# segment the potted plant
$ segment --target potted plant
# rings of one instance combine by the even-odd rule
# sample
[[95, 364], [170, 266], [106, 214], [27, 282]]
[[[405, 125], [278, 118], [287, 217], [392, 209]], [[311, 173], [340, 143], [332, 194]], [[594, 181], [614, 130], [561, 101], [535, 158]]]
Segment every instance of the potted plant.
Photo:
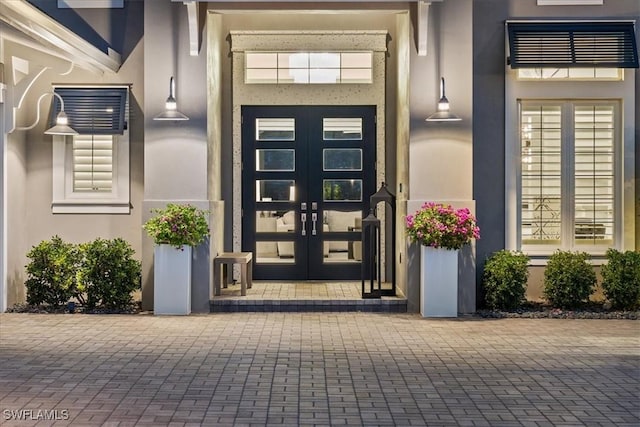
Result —
[[143, 226], [149, 236], [153, 238], [155, 244], [154, 253], [154, 314], [189, 314], [191, 310], [191, 260], [192, 248], [203, 242], [209, 234], [209, 230], [205, 211], [189, 204], [177, 204], [169, 203], [165, 209], [153, 209], [156, 215], [149, 219]]
[[458, 313], [457, 297], [458, 293], [458, 250], [469, 243], [474, 239], [480, 238], [480, 233], [476, 218], [467, 208], [456, 209], [449, 205], [427, 202], [414, 214], [406, 216], [406, 232], [412, 242], [420, 243], [421, 249], [421, 314], [425, 317], [456, 317]]

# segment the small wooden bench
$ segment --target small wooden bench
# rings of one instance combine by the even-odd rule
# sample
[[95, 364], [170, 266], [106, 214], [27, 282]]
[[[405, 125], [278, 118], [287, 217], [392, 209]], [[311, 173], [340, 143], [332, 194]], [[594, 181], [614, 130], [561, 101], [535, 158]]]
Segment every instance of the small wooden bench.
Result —
[[[221, 295], [221, 281], [224, 288], [227, 288], [227, 265], [240, 264], [241, 266], [241, 295], [246, 296], [247, 289], [252, 287], [252, 252], [224, 252], [217, 255], [213, 261], [213, 267], [214, 295], [217, 296]], [[223, 272], [221, 276], [221, 264]]]

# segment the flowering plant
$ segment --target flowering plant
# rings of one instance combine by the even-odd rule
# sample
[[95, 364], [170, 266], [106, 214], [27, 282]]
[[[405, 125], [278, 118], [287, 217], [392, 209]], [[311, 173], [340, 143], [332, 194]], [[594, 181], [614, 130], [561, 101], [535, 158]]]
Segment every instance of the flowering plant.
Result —
[[476, 219], [467, 208], [455, 209], [448, 205], [438, 204], [429, 202], [424, 204], [415, 214], [406, 216], [406, 232], [412, 242], [417, 242], [423, 245], [438, 248], [442, 248], [454, 250], [459, 249], [466, 244], [470, 243], [472, 238], [479, 239], [480, 234]]
[[206, 211], [201, 210], [189, 204], [175, 204], [169, 203], [165, 209], [152, 209], [157, 215], [149, 219], [143, 226], [149, 236], [153, 238], [155, 244], [169, 244], [178, 248], [184, 245], [196, 246], [202, 242], [209, 234], [209, 230], [205, 215]]

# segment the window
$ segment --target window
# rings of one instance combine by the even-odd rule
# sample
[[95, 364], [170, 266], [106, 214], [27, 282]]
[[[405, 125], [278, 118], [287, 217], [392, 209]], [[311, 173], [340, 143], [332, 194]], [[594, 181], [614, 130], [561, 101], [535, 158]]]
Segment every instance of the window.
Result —
[[323, 84], [372, 83], [372, 52], [245, 52], [245, 84]]
[[[129, 188], [129, 133], [126, 125], [129, 113], [128, 87], [77, 88], [58, 87], [54, 90], [63, 97], [70, 124], [80, 134], [73, 136], [53, 136], [53, 198], [52, 209], [53, 213], [130, 213]], [[60, 107], [55, 99], [50, 116], [55, 117]]]
[[517, 78], [520, 80], [548, 80], [552, 81], [575, 80], [592, 81], [596, 80], [605, 81], [618, 81], [623, 79], [623, 69], [615, 68], [608, 68], [583, 67], [579, 68], [517, 68]]
[[519, 106], [521, 171], [520, 176], [520, 236], [522, 249], [529, 252], [551, 252], [556, 249], [592, 251], [598, 252], [614, 245], [616, 233], [615, 218], [620, 208], [616, 196], [619, 190], [616, 186], [617, 157], [621, 146], [619, 123], [619, 103], [612, 101], [521, 101]]

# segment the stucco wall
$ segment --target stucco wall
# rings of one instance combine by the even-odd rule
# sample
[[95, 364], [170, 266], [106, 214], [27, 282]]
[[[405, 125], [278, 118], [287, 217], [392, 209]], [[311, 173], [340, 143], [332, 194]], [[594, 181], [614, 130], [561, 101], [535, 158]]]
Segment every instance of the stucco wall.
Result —
[[[150, 210], [170, 202], [181, 203], [191, 203], [203, 208], [209, 208], [207, 197], [207, 117], [206, 44], [204, 39], [200, 56], [189, 56], [189, 47], [187, 9], [183, 4], [163, 1], [144, 1], [144, 59], [140, 66], [143, 75], [145, 96], [140, 119], [144, 124], [144, 190], [141, 223], [151, 216]], [[192, 289], [192, 312], [208, 311], [208, 292], [210, 276], [209, 244], [194, 250], [192, 266], [192, 284], [197, 284], [198, 290]], [[144, 309], [153, 309], [153, 242], [146, 234], [142, 234], [142, 250], [143, 278], [142, 301]], [[182, 122], [170, 121], [154, 121], [153, 117], [162, 111], [169, 92], [169, 80], [172, 75], [175, 79], [175, 94], [179, 111], [187, 115], [191, 120]]]
[[[473, 194], [477, 204], [477, 214], [484, 232], [476, 247], [478, 264], [477, 275], [479, 290], [485, 261], [492, 253], [505, 247], [505, 154], [505, 19], [554, 19], [639, 19], [640, 6], [636, 0], [605, 1], [603, 6], [537, 6], [536, 0], [474, 0], [473, 5], [473, 114], [474, 118], [473, 133], [474, 137], [473, 158]], [[638, 133], [638, 110], [636, 107], [635, 120], [636, 150], [635, 165], [639, 164], [637, 155], [640, 144]], [[635, 99], [637, 104], [640, 73], [633, 71], [635, 83]], [[636, 207], [640, 198], [639, 188], [636, 183]], [[636, 236], [638, 236], [638, 209], [636, 209]], [[479, 292], [478, 297], [480, 304], [482, 296]], [[636, 27], [636, 38], [639, 35]]]
[[[429, 21], [428, 52], [426, 57], [418, 57], [414, 39], [411, 49], [410, 133], [409, 196], [406, 213], [412, 213], [425, 201], [448, 203], [475, 210], [473, 198], [473, 150], [475, 139], [472, 134], [472, 127], [475, 122], [472, 112], [472, 27], [472, 2], [467, 0], [431, 4]], [[461, 267], [459, 278], [459, 312], [475, 312], [476, 293], [475, 276], [475, 263], [473, 247], [467, 247], [460, 252], [459, 262]], [[407, 248], [408, 265], [407, 290], [410, 312], [420, 309], [411, 302], [418, 302], [420, 273], [418, 247], [414, 245]], [[426, 118], [435, 111], [440, 94], [440, 77], [445, 77], [447, 98], [450, 102], [451, 112], [463, 118], [461, 122], [425, 122]]]
[[52, 136], [43, 135], [48, 117], [50, 98], [43, 98], [40, 123], [30, 131], [17, 130], [7, 136], [7, 248], [8, 306], [25, 301], [26, 293], [24, 283], [26, 279], [25, 266], [28, 261], [26, 254], [33, 246], [56, 235], [69, 242], [86, 242], [98, 237], [105, 238], [121, 237], [130, 243], [136, 252], [136, 258], [141, 259], [141, 211], [143, 184], [143, 123], [140, 119], [143, 96], [143, 45], [141, 39], [134, 37], [142, 23], [142, 9], [133, 7], [128, 16], [129, 20], [120, 23], [120, 30], [131, 36], [129, 40], [135, 43], [118, 73], [95, 74], [72, 66], [69, 62], [18, 43], [5, 41], [3, 54], [7, 77], [11, 75], [11, 57], [15, 55], [30, 60], [30, 70], [34, 72], [40, 65], [49, 67], [28, 91], [25, 101], [17, 114], [17, 126], [27, 126], [35, 120], [36, 101], [41, 94], [51, 90], [54, 84], [90, 85], [111, 84], [131, 84], [129, 129], [130, 133], [130, 187], [131, 213], [127, 215], [102, 215], [51, 214], [52, 190]]

